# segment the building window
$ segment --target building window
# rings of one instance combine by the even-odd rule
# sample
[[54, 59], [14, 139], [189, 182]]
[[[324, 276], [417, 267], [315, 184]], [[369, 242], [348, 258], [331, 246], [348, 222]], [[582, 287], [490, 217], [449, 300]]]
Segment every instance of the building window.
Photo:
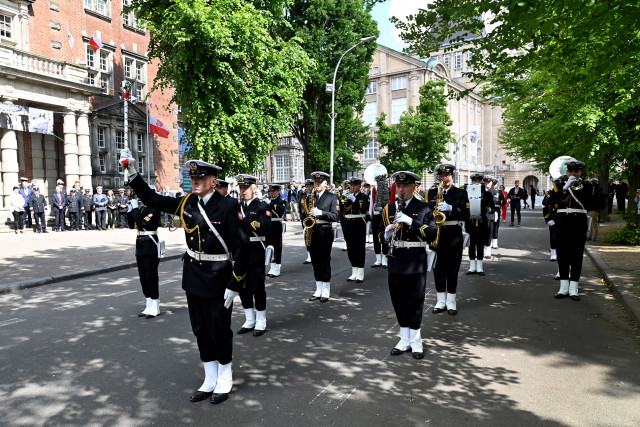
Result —
[[106, 147], [105, 128], [101, 127], [99, 127], [98, 130], [98, 147], [100, 148], [104, 148]]
[[138, 101], [142, 101], [145, 95], [146, 83], [146, 62], [129, 58], [125, 58], [124, 63], [124, 70], [125, 78], [132, 80], [132, 86], [130, 90], [132, 95], [136, 97]]
[[280, 182], [288, 181], [290, 177], [290, 160], [288, 156], [284, 155], [275, 156], [275, 181]]
[[451, 63], [450, 54], [447, 54], [443, 55], [443, 62], [446, 68], [449, 69], [450, 69]]
[[90, 85], [95, 86], [96, 82], [96, 74], [92, 72], [89, 72], [88, 75], [87, 79], [87, 83]]
[[106, 173], [106, 153], [99, 153], [99, 165], [100, 173]]
[[86, 63], [88, 68], [95, 68], [95, 52], [92, 47], [88, 44], [87, 43], [86, 50]]
[[123, 25], [126, 26], [132, 27], [136, 27], [137, 21], [135, 14], [133, 11], [127, 12], [124, 11], [124, 8], [131, 5], [131, 0], [123, 0], [123, 11], [122, 15], [123, 19]]
[[143, 64], [139, 62], [137, 62], [136, 65], [136, 80], [140, 81], [144, 81], [143, 74]]
[[405, 97], [403, 98], [396, 98], [392, 99], [392, 124], [398, 124], [400, 118], [403, 113], [407, 111], [407, 98]]
[[437, 55], [436, 55], [431, 58], [436, 61], [440, 60], [439, 59], [439, 56]]
[[371, 82], [369, 86], [367, 88], [364, 95], [375, 94], [377, 93], [377, 82]]
[[461, 154], [461, 161], [464, 163], [468, 162], [467, 161], [467, 145], [465, 144], [462, 145]]
[[137, 168], [139, 173], [142, 174], [144, 173], [144, 163], [145, 157], [139, 157], [138, 160], [138, 168]]
[[122, 150], [125, 148], [124, 137], [124, 132], [121, 130], [116, 130], [115, 135], [115, 140], [116, 150]]
[[12, 37], [12, 18], [13, 17], [2, 14], [0, 14], [0, 36], [4, 38], [11, 39]]
[[455, 51], [454, 57], [455, 63], [454, 63], [456, 71], [462, 69], [462, 52], [460, 51], [456, 52]]
[[122, 166], [119, 161], [116, 162], [117, 166], [117, 172], [120, 174], [124, 174], [124, 168], [123, 170]]
[[473, 55], [473, 53], [471, 52], [467, 52], [466, 65], [466, 66], [469, 71], [473, 71], [473, 65], [472, 67], [471, 62]]
[[135, 95], [138, 101], [142, 101], [142, 100], [144, 96], [144, 88], [138, 82], [135, 87]]
[[393, 78], [392, 81], [392, 90], [406, 89], [407, 85], [407, 80], [406, 76], [402, 76], [402, 77]]
[[107, 0], [84, 0], [84, 9], [94, 12], [107, 17], [111, 16], [110, 9], [110, 2]]
[[369, 75], [375, 75], [379, 74], [379, 68], [377, 67], [372, 67], [374, 68], [370, 68], [369, 73]]
[[101, 52], [100, 55], [100, 71], [103, 72], [108, 72], [110, 71], [109, 62], [109, 54], [105, 52]]
[[131, 78], [132, 76], [132, 68], [133, 62], [134, 61], [126, 59], [128, 60], [125, 60], [124, 69], [124, 73], [126, 78]]
[[364, 148], [364, 159], [367, 160], [377, 160], [378, 156], [378, 149], [377, 138], [372, 138], [372, 139], [368, 145]]
[[93, 76], [89, 80], [89, 84], [95, 85], [99, 84], [103, 94], [112, 94], [112, 90], [113, 86], [112, 82], [111, 63], [111, 53], [102, 49], [99, 52], [99, 57], [95, 58], [97, 54], [88, 43], [86, 46], [86, 59], [87, 69], [95, 70], [88, 73]]
[[139, 153], [143, 153], [145, 151], [144, 146], [144, 141], [143, 134], [138, 133], [137, 135], [136, 133], [137, 146], [137, 150]]
[[363, 114], [363, 123], [367, 126], [374, 126], [377, 116], [377, 102], [367, 102], [364, 109]]
[[477, 156], [476, 161], [477, 159], [477, 164], [481, 164], [482, 163], [481, 160], [481, 150], [479, 147], [477, 150]]

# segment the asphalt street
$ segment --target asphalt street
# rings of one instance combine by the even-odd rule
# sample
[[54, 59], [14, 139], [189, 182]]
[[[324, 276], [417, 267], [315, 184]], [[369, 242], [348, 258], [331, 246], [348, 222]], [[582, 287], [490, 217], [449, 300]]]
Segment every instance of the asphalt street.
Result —
[[[463, 256], [458, 296], [458, 316], [430, 313], [436, 295], [431, 274], [427, 280], [428, 291], [422, 329], [426, 358], [417, 362], [408, 353], [394, 358], [388, 354], [397, 341], [398, 327], [388, 294], [386, 270], [368, 268], [374, 260], [372, 245], [368, 245], [365, 283], [357, 284], [345, 282], [351, 271], [342, 240], [335, 244], [332, 255], [332, 298], [327, 304], [306, 301], [315, 288], [311, 266], [302, 264], [305, 254], [301, 235], [286, 236], [282, 276], [268, 280], [267, 333], [261, 337], [234, 335], [234, 388], [228, 401], [216, 406], [208, 402], [190, 403], [187, 396], [202, 383], [203, 371], [190, 327], [185, 297], [181, 287], [181, 261], [160, 263], [161, 316], [148, 320], [136, 317], [144, 302], [135, 268], [0, 295], [0, 424], [9, 426], [80, 425], [104, 426], [185, 425], [350, 425], [479, 425], [640, 426], [640, 331], [602, 281], [585, 255], [580, 301], [554, 299], [556, 264], [548, 261], [548, 235], [539, 211], [525, 210], [521, 228], [500, 227], [500, 247], [485, 264], [486, 276], [465, 276], [469, 261]], [[234, 331], [244, 322], [242, 307], [236, 299], [233, 318]]]

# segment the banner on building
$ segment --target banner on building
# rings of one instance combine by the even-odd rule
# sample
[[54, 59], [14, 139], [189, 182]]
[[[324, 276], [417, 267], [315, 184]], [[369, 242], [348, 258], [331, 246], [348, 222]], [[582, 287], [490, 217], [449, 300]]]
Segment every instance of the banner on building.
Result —
[[53, 135], [53, 124], [54, 120], [52, 111], [48, 111], [31, 107], [29, 109], [29, 132], [45, 134]]
[[28, 125], [29, 121], [28, 107], [13, 104], [13, 103], [2, 102], [0, 105], [0, 127], [2, 128], [28, 132], [30, 127]]
[[[480, 136], [480, 127], [476, 125], [472, 125], [474, 126], [470, 126], [470, 133], [469, 138], [470, 144], [470, 148], [471, 159], [475, 159], [477, 154]], [[475, 161], [479, 163], [479, 158]]]

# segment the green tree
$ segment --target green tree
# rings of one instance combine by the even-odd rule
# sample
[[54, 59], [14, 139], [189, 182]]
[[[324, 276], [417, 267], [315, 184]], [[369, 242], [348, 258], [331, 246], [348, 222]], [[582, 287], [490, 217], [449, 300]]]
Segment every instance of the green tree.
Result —
[[420, 89], [420, 102], [418, 108], [409, 107], [408, 111], [401, 116], [398, 124], [389, 126], [385, 122], [386, 116], [383, 112], [376, 122], [378, 128], [377, 137], [380, 147], [386, 149], [386, 153], [380, 158], [381, 163], [387, 166], [389, 172], [396, 172], [402, 170], [409, 170], [419, 174], [426, 169], [433, 169], [441, 160], [443, 156], [447, 151], [447, 143], [455, 141], [449, 127], [454, 124], [447, 111], [447, 97], [445, 93], [445, 82], [429, 80]]
[[[310, 79], [304, 89], [303, 101], [295, 116], [291, 132], [303, 145], [305, 156], [304, 172], [307, 176], [314, 170], [329, 170], [331, 94], [326, 92], [326, 84], [332, 82], [335, 68], [342, 54], [364, 37], [378, 35], [377, 25], [371, 16], [371, 8], [377, 1], [353, 0], [330, 1], [324, 0], [292, 0], [287, 11], [287, 19], [290, 25], [288, 37], [300, 37], [307, 53], [314, 61], [315, 65], [311, 72]], [[362, 44], [347, 54], [340, 64], [336, 78], [335, 107], [336, 112], [334, 146], [334, 173], [336, 178], [361, 167], [354, 154], [359, 153], [371, 140], [368, 127], [364, 125], [359, 115], [363, 110], [365, 91], [370, 82], [368, 76], [371, 59], [376, 47], [374, 42]]]
[[226, 173], [249, 171], [263, 164], [269, 150], [274, 147], [277, 133], [288, 133], [292, 118], [298, 113], [302, 94], [312, 62], [301, 46], [300, 40], [292, 37], [283, 38], [282, 34], [288, 26], [284, 13], [286, 0], [218, 0], [214, 2], [207, 0], [133, 0], [132, 5], [140, 22], [145, 24], [150, 33], [149, 56], [160, 64], [154, 83], [156, 88], [163, 90], [175, 89], [172, 101], [181, 105], [190, 154], [195, 157], [214, 161], [222, 166]]

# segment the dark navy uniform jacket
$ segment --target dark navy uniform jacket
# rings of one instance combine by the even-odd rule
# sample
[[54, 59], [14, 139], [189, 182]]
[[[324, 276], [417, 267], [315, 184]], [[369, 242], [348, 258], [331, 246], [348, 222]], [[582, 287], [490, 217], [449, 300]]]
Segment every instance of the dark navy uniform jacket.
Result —
[[[269, 231], [271, 224], [271, 213], [266, 203], [262, 202], [255, 196], [245, 208], [243, 204], [244, 201], [241, 202], [242, 210], [244, 214], [244, 220], [243, 222], [249, 237], [265, 237]], [[266, 246], [264, 241], [254, 241], [250, 243], [249, 265], [260, 265], [264, 264], [265, 258], [265, 248]]]
[[[447, 203], [452, 206], [452, 210], [445, 212], [446, 217], [446, 221], [461, 221], [465, 222], [470, 216], [468, 195], [466, 191], [452, 185], [444, 195], [443, 200]], [[462, 236], [462, 227], [454, 225], [449, 226], [442, 226], [441, 230], [439, 248], [443, 248], [443, 241], [451, 239], [456, 236]], [[435, 210], [438, 191], [438, 188], [428, 190], [427, 197], [428, 203], [432, 210]]]
[[79, 213], [80, 209], [80, 202], [81, 204], [80, 196], [72, 194], [67, 197], [67, 203], [68, 209], [70, 213]]
[[465, 228], [467, 232], [470, 232], [482, 229], [488, 227], [488, 223], [496, 209], [493, 196], [490, 192], [486, 190], [484, 186], [481, 190], [482, 198], [481, 204], [481, 208], [482, 216], [480, 221], [476, 221], [469, 219], [465, 220]]
[[549, 191], [549, 200], [550, 212], [549, 219], [553, 219], [556, 224], [560, 227], [567, 225], [578, 227], [584, 227], [585, 233], [587, 229], [587, 217], [586, 213], [564, 212], [558, 212], [565, 209], [577, 209], [594, 210], [596, 203], [591, 187], [588, 183], [584, 183], [582, 190], [563, 191], [562, 184], [556, 185], [555, 183], [553, 189]]
[[35, 192], [29, 197], [29, 206], [31, 210], [35, 213], [45, 213], [45, 206], [47, 206], [47, 202], [45, 197], [41, 194], [35, 194]]
[[[158, 210], [143, 205], [140, 207], [134, 209], [126, 215], [129, 228], [144, 231], [155, 231], [159, 228], [161, 214]], [[136, 237], [136, 256], [153, 256], [157, 257], [157, 247], [156, 243], [159, 239], [157, 235], [153, 236], [144, 235]]]
[[[338, 197], [334, 194], [325, 189], [325, 190], [320, 198], [316, 196], [314, 204], [314, 207], [323, 211], [323, 213], [320, 217], [316, 217], [316, 220], [322, 220], [332, 222], [338, 222]], [[317, 221], [313, 228], [313, 238], [317, 243], [333, 241], [333, 237], [332, 224], [319, 224]]]
[[116, 202], [118, 206], [118, 212], [121, 213], [126, 213], [128, 208], [129, 197], [125, 195], [120, 196], [119, 194], [117, 197], [116, 195]]
[[90, 194], [86, 194], [81, 196], [81, 207], [84, 212], [90, 212], [92, 211], [94, 206], [93, 203], [93, 196]]
[[[353, 202], [348, 199], [345, 200], [342, 207], [343, 211], [342, 213], [344, 218], [342, 225], [344, 234], [349, 234], [364, 233], [366, 230], [366, 221], [370, 220], [368, 213], [369, 209], [369, 196], [362, 192], [358, 192], [355, 196], [356, 200]], [[365, 218], [355, 218], [349, 219], [345, 217], [348, 215], [359, 215], [364, 214]]]
[[[276, 218], [284, 218], [286, 211], [286, 203], [283, 199], [278, 196], [269, 203], [269, 208], [271, 215], [271, 219]], [[273, 236], [282, 235], [283, 232], [282, 223], [281, 221], [272, 221], [271, 226], [268, 233], [269, 236]]]

